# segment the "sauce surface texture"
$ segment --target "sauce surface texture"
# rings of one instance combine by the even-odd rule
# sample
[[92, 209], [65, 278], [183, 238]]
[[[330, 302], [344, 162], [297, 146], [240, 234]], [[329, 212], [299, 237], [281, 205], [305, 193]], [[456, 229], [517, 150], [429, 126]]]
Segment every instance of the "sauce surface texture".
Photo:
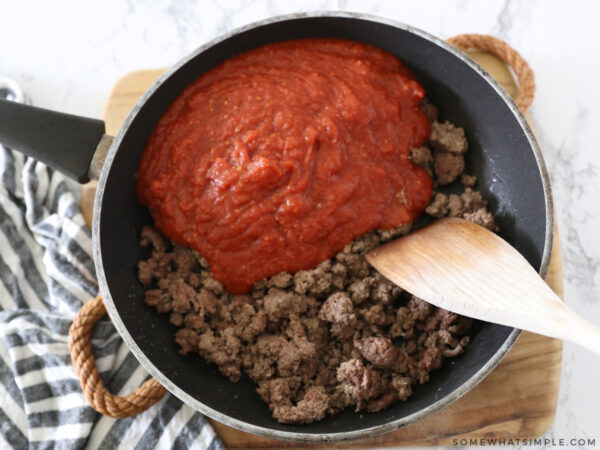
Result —
[[246, 293], [254, 283], [279, 272], [312, 268], [338, 252], [354, 238], [373, 229], [390, 229], [416, 220], [430, 199], [433, 185], [427, 172], [409, 162], [410, 146], [420, 146], [430, 133], [430, 125], [418, 106], [425, 93], [408, 69], [394, 56], [379, 49], [351, 41], [328, 39], [306, 39], [272, 44], [235, 56], [201, 76], [180, 94], [154, 128], [142, 158], [138, 174], [138, 195], [141, 202], [150, 207], [157, 229], [176, 242], [199, 251], [209, 262], [213, 276], [232, 294]]

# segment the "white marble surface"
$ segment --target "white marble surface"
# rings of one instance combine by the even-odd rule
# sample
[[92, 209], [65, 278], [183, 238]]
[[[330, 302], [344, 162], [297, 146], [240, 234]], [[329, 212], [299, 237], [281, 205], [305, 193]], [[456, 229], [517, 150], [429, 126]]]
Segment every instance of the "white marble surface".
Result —
[[[227, 0], [197, 1], [128, 1], [108, 0], [96, 2], [77, 0], [29, 1], [0, 0], [0, 74], [17, 80], [37, 105], [73, 113], [99, 117], [111, 85], [127, 71], [168, 66], [211, 38], [234, 28], [266, 17], [298, 11], [325, 10], [344, 10], [366, 12], [402, 21], [444, 38], [463, 32], [489, 33], [504, 39], [519, 50], [535, 70], [538, 88], [532, 114], [551, 175], [564, 260], [566, 301], [570, 306], [596, 324], [600, 324], [600, 236], [596, 233], [600, 228], [598, 192], [600, 185], [600, 145], [594, 136], [600, 124], [600, 88], [597, 80], [600, 69], [600, 39], [590, 37], [597, 30], [600, 4], [592, 1], [487, 1], [473, 0], [367, 1], [341, 0], [305, 1]], [[600, 357], [566, 342], [558, 409], [555, 422], [547, 437], [562, 438], [594, 438], [600, 447], [598, 408], [600, 401]]]

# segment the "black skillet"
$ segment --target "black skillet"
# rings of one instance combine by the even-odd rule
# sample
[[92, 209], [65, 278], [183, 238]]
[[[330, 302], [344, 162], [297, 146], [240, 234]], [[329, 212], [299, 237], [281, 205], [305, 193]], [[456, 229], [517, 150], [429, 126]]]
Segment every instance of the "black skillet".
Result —
[[470, 146], [467, 163], [470, 172], [479, 177], [479, 187], [495, 214], [503, 237], [521, 252], [543, 276], [547, 272], [552, 238], [552, 206], [548, 177], [537, 143], [519, 110], [499, 85], [471, 59], [439, 39], [403, 24], [359, 14], [339, 13], [318, 13], [279, 17], [241, 28], [200, 48], [174, 66], [156, 81], [136, 104], [112, 143], [104, 134], [104, 122], [35, 109], [7, 102], [0, 103], [0, 140], [9, 146], [34, 156], [82, 182], [94, 175], [105, 156], [96, 196], [93, 223], [94, 254], [98, 279], [111, 318], [127, 345], [152, 376], [183, 401], [216, 420], [242, 430], [275, 438], [309, 441], [328, 441], [366, 437], [393, 430], [421, 419], [453, 402], [480, 382], [499, 362], [516, 341], [521, 331], [483, 322], [474, 333], [472, 343], [463, 355], [447, 363], [425, 385], [415, 386], [411, 399], [377, 413], [359, 414], [350, 410], [311, 425], [286, 425], [277, 423], [257, 395], [249, 378], [232, 385], [216, 369], [195, 356], [180, 356], [173, 338], [175, 330], [165, 315], [159, 315], [143, 303], [143, 289], [136, 277], [136, 262], [145, 255], [138, 245], [141, 227], [152, 222], [148, 211], [138, 203], [135, 188], [138, 163], [153, 126], [180, 92], [201, 74], [235, 54], [275, 41], [311, 37], [332, 37], [356, 40], [379, 47], [399, 57], [413, 72], [425, 88], [429, 99], [440, 108], [441, 117], [465, 128]]

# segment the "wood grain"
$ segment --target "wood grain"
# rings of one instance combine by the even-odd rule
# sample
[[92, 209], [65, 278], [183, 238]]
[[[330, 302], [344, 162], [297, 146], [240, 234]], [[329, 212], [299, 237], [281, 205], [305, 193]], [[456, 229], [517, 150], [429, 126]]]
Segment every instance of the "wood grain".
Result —
[[[562, 341], [524, 332], [516, 344], [499, 366], [474, 389], [444, 410], [438, 412], [419, 422], [396, 431], [371, 439], [338, 443], [337, 448], [387, 446], [431, 446], [452, 445], [453, 439], [472, 438], [533, 438], [542, 435], [553, 423], [556, 409], [562, 357]], [[145, 90], [161, 74], [163, 70], [150, 70], [130, 73], [118, 80], [108, 98], [104, 112], [107, 132], [114, 135], [133, 106]], [[212, 424], [228, 448], [294, 448], [319, 447], [274, 440], [248, 434], [211, 420]], [[503, 62], [491, 55], [481, 52], [472, 52], [472, 56], [484, 67], [514, 96], [517, 90], [510, 72]], [[563, 293], [562, 267], [558, 236], [556, 230], [549, 272], [546, 281], [561, 298]], [[81, 206], [90, 224], [95, 182], [84, 186]], [[330, 443], [321, 447], [333, 447]]]

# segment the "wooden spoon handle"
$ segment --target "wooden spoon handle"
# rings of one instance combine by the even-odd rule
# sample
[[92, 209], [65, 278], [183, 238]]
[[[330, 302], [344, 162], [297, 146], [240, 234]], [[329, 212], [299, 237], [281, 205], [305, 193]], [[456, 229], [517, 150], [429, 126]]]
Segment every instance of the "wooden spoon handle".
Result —
[[498, 236], [484, 228], [462, 219], [441, 219], [402, 238], [393, 241], [364, 255], [368, 262], [387, 278], [409, 292], [437, 306], [469, 317], [530, 331], [548, 336], [572, 341], [600, 354], [600, 329], [581, 318], [564, 304], [520, 253]]
[[564, 339], [574, 342], [586, 348], [599, 355], [600, 355], [600, 327], [592, 324], [582, 318], [569, 308], [565, 306], [568, 312], [568, 320], [566, 321], [567, 329], [564, 331], [566, 335]]
[[541, 286], [538, 288], [541, 295], [529, 298], [527, 302], [534, 303], [538, 303], [538, 313], [530, 320], [525, 329], [545, 335], [570, 341], [580, 345], [599, 355], [600, 355], [600, 327], [597, 326], [585, 320], [570, 308], [539, 278], [541, 285], [543, 282], [543, 291]]

